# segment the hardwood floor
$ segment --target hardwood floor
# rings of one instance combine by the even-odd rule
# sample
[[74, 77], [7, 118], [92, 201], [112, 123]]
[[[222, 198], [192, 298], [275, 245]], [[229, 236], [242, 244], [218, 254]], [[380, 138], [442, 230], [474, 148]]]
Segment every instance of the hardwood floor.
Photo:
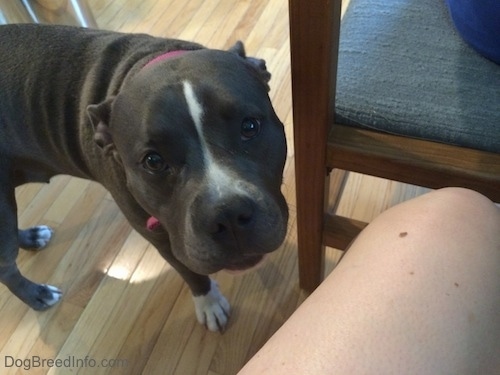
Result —
[[[214, 276], [233, 307], [230, 325], [224, 334], [210, 333], [197, 323], [189, 291], [175, 271], [161, 259], [154, 249], [131, 229], [107, 192], [99, 184], [59, 175], [47, 185], [30, 183], [16, 190], [21, 228], [45, 222], [56, 230], [50, 247], [38, 253], [22, 251], [19, 257], [20, 268], [30, 279], [59, 286], [65, 292], [62, 301], [51, 310], [41, 313], [30, 310], [0, 285], [0, 374], [201, 374], [220, 375], [235, 374], [307, 297], [298, 287], [295, 222], [294, 179], [287, 0], [88, 0], [100, 28], [194, 40], [213, 48], [227, 48], [238, 40], [244, 41], [249, 54], [264, 58], [273, 75], [270, 94], [278, 115], [286, 126], [289, 147], [283, 189], [290, 207], [289, 231], [285, 243], [261, 269], [236, 277], [221, 272]], [[424, 189], [369, 177], [350, 174], [337, 210], [359, 220], [369, 220], [391, 205], [423, 193]], [[334, 267], [340, 252], [328, 249], [328, 271]], [[56, 359], [63, 361], [58, 368], [46, 361]]]

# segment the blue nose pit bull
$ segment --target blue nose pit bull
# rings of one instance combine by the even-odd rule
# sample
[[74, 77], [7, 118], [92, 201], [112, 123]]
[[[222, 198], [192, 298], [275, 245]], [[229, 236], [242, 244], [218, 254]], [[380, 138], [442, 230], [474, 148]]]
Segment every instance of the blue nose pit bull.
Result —
[[242, 44], [238, 43], [228, 51], [211, 50], [189, 42], [60, 26], [10, 25], [0, 27], [0, 230], [0, 280], [19, 298], [34, 309], [43, 310], [57, 303], [61, 297], [61, 291], [53, 286], [34, 283], [20, 274], [16, 262], [19, 248], [43, 248], [49, 241], [53, 231], [44, 225], [18, 231], [14, 188], [26, 182], [47, 182], [54, 174], [68, 174], [97, 181], [109, 190], [132, 226], [158, 249], [160, 253], [180, 274], [192, 289], [198, 321], [215, 331], [224, 329], [229, 315], [229, 304], [208, 275], [223, 269], [242, 270], [258, 264], [264, 255], [278, 248], [285, 236], [288, 216], [286, 204], [280, 190], [286, 150], [283, 126], [274, 112], [267, 93], [269, 77], [264, 61], [246, 56]]

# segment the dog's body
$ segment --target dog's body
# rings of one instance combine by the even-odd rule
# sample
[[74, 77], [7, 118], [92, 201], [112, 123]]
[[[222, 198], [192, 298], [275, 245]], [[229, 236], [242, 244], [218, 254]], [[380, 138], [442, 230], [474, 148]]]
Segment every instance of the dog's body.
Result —
[[[181, 274], [192, 290], [198, 319], [212, 330], [222, 329], [227, 321], [229, 305], [207, 275], [223, 269], [239, 270], [254, 266], [267, 253], [276, 249], [285, 237], [288, 213], [280, 188], [286, 152], [283, 126], [275, 114], [267, 94], [269, 77], [263, 61], [246, 57], [240, 43], [229, 51], [209, 50], [190, 42], [61, 26], [9, 25], [0, 27], [0, 231], [0, 280], [17, 296], [34, 309], [43, 310], [60, 300], [61, 292], [55, 287], [33, 283], [19, 273], [16, 262], [19, 247], [40, 249], [50, 240], [51, 230], [43, 226], [18, 231], [14, 188], [26, 182], [47, 182], [54, 174], [68, 174], [98, 181], [109, 190], [132, 226], [156, 247], [164, 258]], [[159, 224], [148, 230], [146, 222], [153, 217]]]

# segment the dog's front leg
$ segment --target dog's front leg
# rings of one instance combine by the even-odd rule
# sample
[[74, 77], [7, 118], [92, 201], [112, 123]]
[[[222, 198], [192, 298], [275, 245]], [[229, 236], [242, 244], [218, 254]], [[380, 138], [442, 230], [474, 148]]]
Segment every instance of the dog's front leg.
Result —
[[177, 271], [190, 287], [195, 307], [196, 316], [199, 323], [204, 325], [211, 331], [218, 331], [223, 332], [228, 322], [230, 314], [230, 306], [226, 298], [222, 295], [216, 282], [207, 276], [198, 274], [192, 271], [174, 257], [171, 251], [167, 233], [160, 229], [159, 233], [151, 234], [141, 228], [139, 232], [154, 245], [165, 260]]
[[200, 323], [205, 325], [210, 331], [223, 331], [227, 324], [230, 313], [230, 306], [226, 298], [222, 295], [216, 282], [206, 275], [202, 275], [194, 272], [189, 269], [172, 254], [168, 233], [163, 228], [159, 228], [153, 231], [147, 230], [147, 223], [149, 216], [135, 201], [132, 196], [125, 192], [118, 189], [115, 190], [111, 187], [110, 191], [119, 207], [135, 230], [156, 247], [159, 252], [162, 256], [181, 276], [186, 282], [190, 288], [192, 293], [197, 318]]
[[61, 299], [62, 293], [59, 289], [53, 286], [44, 284], [38, 284], [31, 281], [24, 277], [20, 272], [15, 262], [11, 262], [10, 264], [0, 261], [0, 280], [11, 292], [28, 305], [35, 310], [45, 310], [56, 304]]
[[211, 331], [218, 331], [223, 332], [228, 322], [230, 314], [230, 306], [227, 300], [220, 291], [217, 283], [212, 279], [205, 275], [201, 275], [193, 272], [186, 267], [176, 259], [172, 255], [169, 248], [165, 248], [162, 244], [155, 244], [161, 255], [166, 259], [168, 263], [172, 265], [183, 278], [189, 286], [192, 292], [196, 315], [199, 323], [204, 325]]
[[[16, 296], [32, 308], [36, 310], [44, 310], [52, 306], [60, 300], [62, 293], [58, 288], [48, 285], [34, 283], [23, 276], [20, 272], [16, 263], [16, 259], [19, 251], [19, 239], [22, 239], [24, 245], [29, 244], [28, 231], [18, 231], [17, 226], [17, 213], [14, 190], [8, 181], [0, 185], [0, 264], [0, 281]], [[35, 227], [37, 228], [43, 228], [30, 237], [33, 241], [34, 237], [41, 235], [45, 242], [41, 243], [37, 242], [40, 238], [35, 238], [32, 247], [45, 244], [48, 240], [46, 231], [48, 231], [47, 227]]]

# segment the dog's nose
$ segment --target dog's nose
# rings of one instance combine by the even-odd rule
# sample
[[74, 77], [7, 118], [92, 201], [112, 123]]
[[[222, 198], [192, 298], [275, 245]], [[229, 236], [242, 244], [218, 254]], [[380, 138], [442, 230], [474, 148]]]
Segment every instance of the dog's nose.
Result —
[[208, 189], [196, 196], [191, 206], [191, 225], [195, 235], [207, 237], [219, 245], [221, 249], [226, 249], [229, 251], [241, 251], [245, 252], [248, 247], [256, 242], [258, 236], [256, 232], [259, 225], [259, 212], [258, 203], [251, 197], [245, 194], [238, 192], [225, 192], [221, 194], [212, 190]]
[[222, 241], [227, 240], [244, 240], [252, 226], [254, 221], [255, 209], [253, 201], [247, 197], [236, 196], [227, 197], [217, 203], [212, 207], [207, 219], [206, 227], [210, 235], [216, 240]]

